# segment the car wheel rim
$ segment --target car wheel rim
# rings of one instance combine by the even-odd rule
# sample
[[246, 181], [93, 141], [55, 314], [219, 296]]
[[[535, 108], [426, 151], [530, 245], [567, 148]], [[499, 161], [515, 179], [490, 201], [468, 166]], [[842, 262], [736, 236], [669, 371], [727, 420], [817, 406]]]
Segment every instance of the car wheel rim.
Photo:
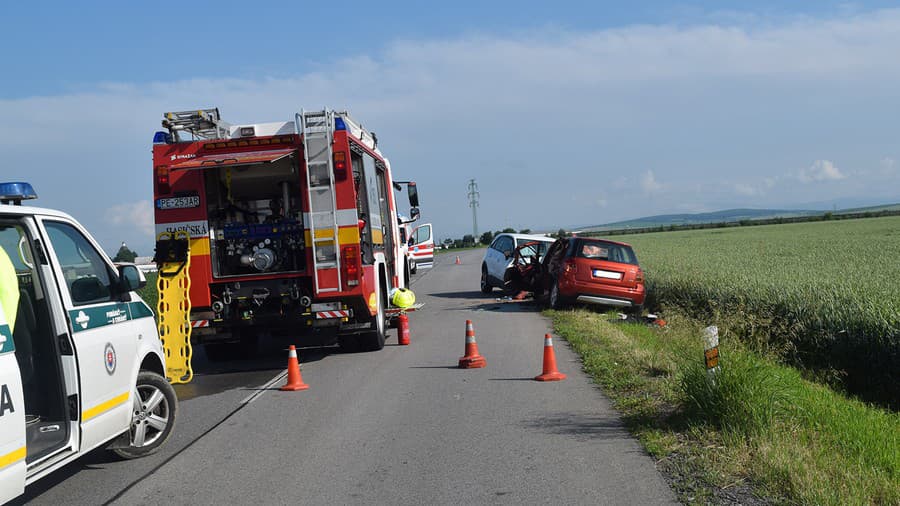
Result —
[[146, 384], [137, 386], [133, 393], [133, 415], [131, 427], [131, 446], [138, 448], [149, 446], [156, 442], [165, 432], [170, 420], [170, 409], [168, 400], [163, 392], [153, 385]]
[[550, 298], [551, 306], [555, 307], [558, 303], [558, 286], [554, 284], [551, 290]]
[[488, 288], [487, 287], [487, 275], [485, 270], [483, 268], [481, 278], [481, 285], [482, 289]]

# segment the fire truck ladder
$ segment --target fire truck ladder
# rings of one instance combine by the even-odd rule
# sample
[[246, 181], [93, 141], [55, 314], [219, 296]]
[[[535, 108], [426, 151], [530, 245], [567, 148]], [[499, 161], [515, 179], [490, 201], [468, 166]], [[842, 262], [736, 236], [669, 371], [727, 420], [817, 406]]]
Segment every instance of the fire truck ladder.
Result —
[[165, 113], [162, 122], [162, 126], [167, 129], [177, 140], [178, 132], [185, 131], [197, 138], [204, 139], [223, 139], [228, 137], [231, 124], [222, 121], [217, 108], [212, 109], [198, 110]]
[[[308, 228], [310, 232], [314, 273], [313, 279], [316, 293], [333, 292], [340, 291], [342, 284], [339, 266], [339, 228], [337, 220], [334, 177], [332, 163], [332, 149], [334, 126], [334, 112], [326, 109], [321, 111], [301, 111], [295, 118], [298, 130], [302, 134], [309, 207], [309, 221]], [[337, 268], [337, 278], [326, 277], [320, 280], [320, 271]], [[336, 285], [330, 282], [336, 278]]]

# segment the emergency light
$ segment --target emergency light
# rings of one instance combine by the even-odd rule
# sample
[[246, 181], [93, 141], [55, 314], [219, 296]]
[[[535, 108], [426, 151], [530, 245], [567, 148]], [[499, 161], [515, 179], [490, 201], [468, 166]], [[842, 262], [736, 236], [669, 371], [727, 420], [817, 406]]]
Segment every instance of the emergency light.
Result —
[[346, 130], [346, 126], [344, 121], [342, 117], [338, 116], [336, 116], [334, 120], [335, 127], [335, 131]]
[[23, 182], [8, 182], [6, 183], [0, 183], [0, 203], [6, 204], [21, 205], [21, 201], [25, 200], [36, 199], [37, 196], [31, 184]]
[[154, 135], [153, 140], [153, 144], [168, 144], [172, 143], [172, 136], [167, 132], [161, 131], [157, 131]]

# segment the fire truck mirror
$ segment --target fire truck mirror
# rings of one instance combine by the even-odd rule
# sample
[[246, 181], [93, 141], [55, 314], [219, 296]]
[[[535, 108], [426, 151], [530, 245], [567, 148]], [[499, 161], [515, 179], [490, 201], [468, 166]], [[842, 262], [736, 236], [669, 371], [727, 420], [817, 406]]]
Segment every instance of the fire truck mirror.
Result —
[[[411, 207], [416, 208], [419, 206], [419, 202], [416, 184], [415, 182], [409, 182], [407, 186], [408, 186], [408, 193], [409, 203]], [[411, 212], [412, 215], [412, 209]]]

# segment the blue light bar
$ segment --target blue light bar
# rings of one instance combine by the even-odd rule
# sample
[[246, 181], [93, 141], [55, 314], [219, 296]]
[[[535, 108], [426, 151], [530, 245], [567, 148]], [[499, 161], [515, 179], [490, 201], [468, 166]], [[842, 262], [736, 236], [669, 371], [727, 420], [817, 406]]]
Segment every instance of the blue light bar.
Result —
[[346, 130], [346, 126], [344, 121], [342, 117], [336, 115], [335, 120], [335, 130], [338, 131], [342, 130]]
[[172, 143], [172, 136], [168, 132], [162, 131], [158, 131], [154, 133], [153, 144], [168, 144]]
[[16, 205], [20, 205], [22, 200], [36, 199], [37, 196], [31, 184], [23, 182], [9, 182], [5, 183], [0, 183], [0, 203], [8, 204], [12, 203]]

